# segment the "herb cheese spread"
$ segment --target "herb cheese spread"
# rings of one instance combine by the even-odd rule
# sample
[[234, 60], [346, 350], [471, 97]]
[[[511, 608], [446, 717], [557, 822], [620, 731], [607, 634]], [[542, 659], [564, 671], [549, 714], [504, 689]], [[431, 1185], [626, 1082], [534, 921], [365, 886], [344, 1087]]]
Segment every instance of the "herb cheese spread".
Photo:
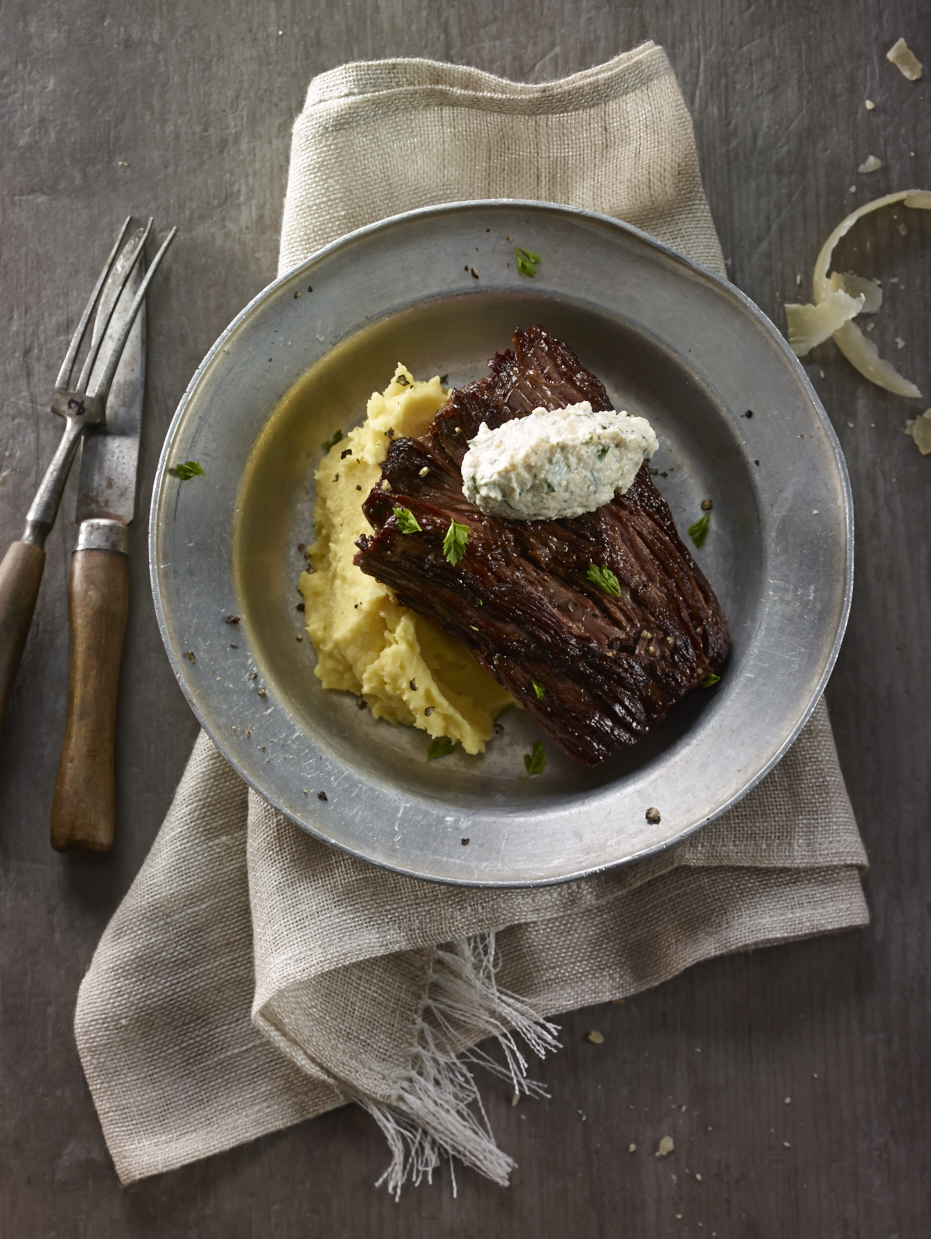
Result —
[[483, 421], [462, 462], [463, 494], [485, 514], [513, 519], [532, 520], [570, 518], [593, 511], [630, 487], [645, 458], [658, 449], [657, 437], [646, 419], [617, 411], [594, 412], [588, 400], [557, 410], [534, 409], [529, 415], [508, 421], [493, 431]]

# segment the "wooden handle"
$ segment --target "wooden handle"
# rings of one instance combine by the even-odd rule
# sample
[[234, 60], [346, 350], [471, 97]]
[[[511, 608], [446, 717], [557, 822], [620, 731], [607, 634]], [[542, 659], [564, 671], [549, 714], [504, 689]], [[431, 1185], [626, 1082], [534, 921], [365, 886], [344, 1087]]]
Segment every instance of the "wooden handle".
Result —
[[114, 770], [114, 738], [119, 672], [129, 597], [129, 557], [118, 551], [87, 549], [74, 552], [69, 581], [70, 658], [66, 728], [52, 806], [51, 842], [54, 849], [65, 852], [108, 852], [113, 842], [115, 807]]
[[16, 541], [11, 544], [0, 566], [0, 723], [2, 723], [12, 692], [35, 607], [46, 557], [43, 549], [30, 543]]

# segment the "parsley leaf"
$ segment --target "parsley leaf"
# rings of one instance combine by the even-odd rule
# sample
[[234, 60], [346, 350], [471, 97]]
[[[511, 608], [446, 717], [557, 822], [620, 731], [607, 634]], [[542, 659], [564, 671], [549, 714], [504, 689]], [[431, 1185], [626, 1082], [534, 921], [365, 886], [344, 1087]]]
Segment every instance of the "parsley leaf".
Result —
[[713, 672], [709, 672], [703, 680], [701, 681], [700, 686], [704, 688], [709, 688], [716, 684], [720, 681], [721, 677]]
[[441, 737], [431, 741], [427, 754], [426, 761], [431, 761], [443, 757], [452, 753], [457, 743], [448, 737]]
[[545, 686], [541, 683], [535, 680], [531, 680], [532, 686], [537, 699], [543, 699], [545, 692]]
[[610, 449], [610, 445], [604, 445], [598, 449], [597, 456], [599, 461], [603, 461], [605, 457], [608, 453]]
[[700, 548], [704, 542], [709, 528], [711, 513], [709, 511], [704, 513], [701, 517], [688, 527], [688, 535], [692, 540], [696, 548]]
[[587, 580], [609, 595], [620, 597], [621, 590], [618, 578], [606, 565], [599, 566], [594, 564], [590, 564], [586, 573]]
[[197, 475], [203, 475], [206, 473], [199, 462], [191, 460], [168, 469], [168, 473], [182, 481], [189, 480]]
[[532, 750], [530, 754], [524, 754], [523, 759], [526, 771], [525, 775], [520, 777], [520, 781], [525, 781], [532, 776], [541, 775], [545, 771], [547, 764], [547, 756], [544, 744], [539, 741], [533, 741]]
[[540, 255], [531, 251], [517, 246], [515, 250], [517, 268], [519, 273], [530, 277], [535, 277], [536, 273], [536, 266], [541, 260]]
[[331, 439], [325, 441], [323, 445], [324, 454], [328, 454], [331, 449], [338, 443], [343, 440], [343, 434], [341, 430], [337, 430]]
[[467, 525], [457, 523], [452, 519], [443, 541], [443, 553], [451, 565], [455, 566], [464, 555], [469, 533], [469, 529]]
[[394, 507], [393, 511], [397, 518], [397, 525], [401, 532], [405, 534], [411, 534], [422, 531], [422, 528], [415, 517], [407, 507]]

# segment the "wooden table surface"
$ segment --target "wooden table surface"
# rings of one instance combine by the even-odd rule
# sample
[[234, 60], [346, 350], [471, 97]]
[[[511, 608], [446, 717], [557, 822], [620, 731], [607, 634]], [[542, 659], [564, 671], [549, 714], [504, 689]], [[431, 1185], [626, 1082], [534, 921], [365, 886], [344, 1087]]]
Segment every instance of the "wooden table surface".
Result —
[[[624, 1004], [563, 1017], [564, 1050], [537, 1070], [553, 1100], [510, 1107], [503, 1085], [486, 1086], [491, 1124], [520, 1165], [507, 1191], [463, 1171], [455, 1201], [446, 1175], [394, 1202], [372, 1185], [387, 1161], [382, 1136], [354, 1106], [125, 1190], [117, 1185], [71, 1034], [76, 991], [100, 935], [151, 845], [198, 729], [162, 652], [148, 585], [145, 517], [159, 448], [174, 409], [198, 361], [227, 322], [274, 275], [291, 126], [311, 76], [349, 59], [424, 55], [535, 82], [583, 69], [650, 37], [666, 47], [694, 120], [705, 184], [732, 278], [782, 327], [782, 300], [804, 299], [820, 241], [856, 202], [931, 181], [931, 23], [924, 0], [773, 0], [641, 0], [345, 0], [278, 0], [269, 6], [243, 0], [8, 0], [1, 9], [3, 406], [0, 415], [0, 552], [19, 532], [60, 430], [46, 406], [67, 339], [117, 225], [130, 210], [181, 230], [149, 300], [149, 373], [141, 454], [139, 516], [132, 528], [132, 598], [118, 716], [118, 843], [107, 858], [62, 858], [47, 845], [49, 808], [63, 729], [67, 662], [66, 575], [75, 533], [73, 479], [52, 538], [38, 609], [0, 746], [0, 995], [0, 1233], [4, 1236], [404, 1237], [712, 1236], [892, 1239], [931, 1234], [929, 1215], [929, 779], [931, 468], [902, 429], [925, 405], [886, 394], [859, 377], [829, 342], [804, 362], [846, 451], [857, 509], [857, 585], [849, 630], [828, 693], [844, 773], [870, 856], [868, 929], [709, 962]], [[864, 225], [837, 261], [883, 279], [887, 298], [873, 338], [927, 393], [931, 215], [909, 211], [905, 237], [890, 212]], [[901, 34], [929, 67], [922, 82], [908, 82], [884, 57]], [[653, 1157], [661, 1135], [675, 1136], [674, 1155]], [[872, 176], [856, 171], [870, 153], [884, 162]], [[582, 1039], [596, 1021], [605, 1044]]]

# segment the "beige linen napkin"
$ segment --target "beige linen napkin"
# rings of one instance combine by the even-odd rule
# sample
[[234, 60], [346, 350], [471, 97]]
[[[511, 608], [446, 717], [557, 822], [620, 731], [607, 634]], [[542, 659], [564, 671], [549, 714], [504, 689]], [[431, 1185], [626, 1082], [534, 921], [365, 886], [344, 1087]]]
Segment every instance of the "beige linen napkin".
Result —
[[[202, 733], [151, 853], [102, 939], [80, 991], [75, 1026], [81, 1058], [119, 1176], [124, 1183], [184, 1164], [354, 1100], [369, 1109], [387, 1135], [393, 1158], [386, 1174], [391, 1189], [432, 1170], [443, 1151], [503, 1183], [513, 1163], [496, 1145], [481, 1112], [470, 1064], [484, 1057], [475, 1044], [493, 1034], [502, 1040], [515, 1088], [525, 1090], [523, 1048], [543, 1052], [557, 1045], [548, 1014], [635, 993], [705, 958], [863, 924], [868, 918], [858, 875], [866, 860], [843, 782], [823, 702], [788, 755], [736, 808], [666, 853], [597, 877], [547, 889], [494, 891], [419, 883], [347, 857], [300, 831], [243, 784]], [[721, 253], [703, 194], [689, 117], [663, 51], [650, 43], [597, 68], [553, 84], [522, 86], [464, 68], [411, 59], [349, 65], [314, 79], [295, 129], [281, 245], [282, 271], [347, 231], [402, 210], [442, 201], [495, 197], [537, 198], [594, 208], [626, 219], [723, 274]]]

